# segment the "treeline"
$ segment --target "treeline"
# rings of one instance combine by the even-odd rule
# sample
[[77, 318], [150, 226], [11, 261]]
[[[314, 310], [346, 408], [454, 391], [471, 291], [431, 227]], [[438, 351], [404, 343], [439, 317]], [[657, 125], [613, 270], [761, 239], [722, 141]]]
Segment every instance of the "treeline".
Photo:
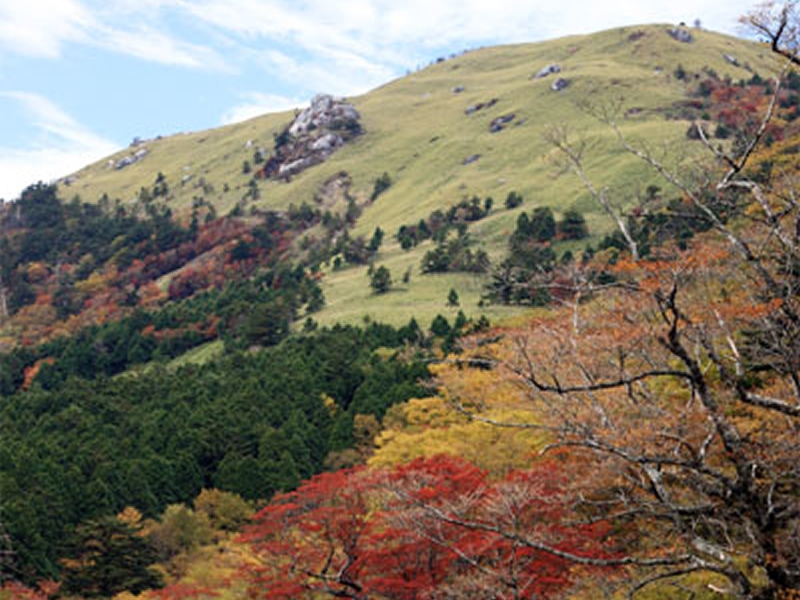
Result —
[[[313, 225], [294, 213], [263, 212], [246, 219], [231, 217], [217, 218], [213, 209], [198, 200], [184, 223], [174, 218], [167, 204], [147, 194], [128, 207], [104, 198], [96, 205], [81, 202], [78, 198], [66, 204], [58, 199], [55, 186], [37, 185], [29, 187], [17, 202], [5, 208], [0, 218], [0, 322], [23, 345], [30, 346], [63, 335], [72, 335], [88, 325], [117, 320], [140, 309], [153, 312], [169, 300], [181, 300], [209, 290], [220, 292], [232, 283], [283, 272], [284, 267], [278, 265], [289, 261], [291, 241], [296, 234]], [[314, 307], [321, 308], [321, 292], [308, 290]], [[276, 280], [311, 278], [294, 274], [275, 276]], [[262, 279], [255, 284], [278, 289]]]
[[82, 523], [115, 514], [127, 506], [134, 506], [146, 516], [157, 516], [170, 504], [190, 501], [204, 488], [214, 487], [235, 492], [248, 499], [269, 498], [278, 490], [289, 490], [324, 468], [327, 459], [341, 465], [354, 441], [354, 424], [369, 415], [379, 420], [390, 405], [424, 394], [420, 384], [429, 375], [424, 360], [375, 353], [375, 349], [413, 347], [423, 334], [414, 322], [400, 329], [375, 324], [366, 328], [336, 327], [286, 339], [280, 345], [257, 352], [235, 351], [211, 364], [171, 370], [156, 367], [143, 376], [101, 377], [91, 380], [71, 375], [51, 390], [36, 382], [26, 391], [4, 397], [0, 406], [0, 429], [4, 432], [0, 453], [0, 489], [3, 523], [14, 551], [12, 576], [30, 581], [58, 573], [59, 559], [69, 558], [70, 542]]
[[323, 306], [324, 298], [317, 282], [302, 268], [283, 264], [249, 279], [231, 281], [221, 289], [213, 289], [153, 311], [138, 309], [129, 316], [119, 320], [82, 328], [73, 335], [60, 337], [38, 346], [19, 347], [0, 357], [0, 395], [7, 395], [36, 382], [46, 389], [53, 389], [72, 376], [90, 379], [119, 374], [136, 365], [174, 358], [203, 343], [220, 338], [224, 340], [229, 348], [275, 345], [289, 334], [291, 323], [300, 316], [314, 312]]
[[473, 196], [470, 200], [465, 199], [458, 203], [449, 207], [446, 211], [438, 209], [434, 211], [425, 219], [421, 219], [417, 224], [407, 225], [402, 225], [398, 230], [396, 237], [404, 250], [409, 250], [427, 239], [433, 239], [438, 242], [443, 242], [451, 230], [456, 229], [464, 232], [469, 223], [475, 222], [487, 217], [493, 206], [493, 199], [489, 196], [482, 201], [479, 197]]
[[[486, 287], [487, 297], [490, 301], [505, 304], [518, 304], [541, 305], [546, 304], [552, 300], [551, 290], [547, 284], [551, 283], [559, 261], [558, 257], [553, 247], [553, 242], [581, 240], [589, 236], [589, 232], [584, 217], [576, 210], [566, 210], [561, 219], [557, 221], [552, 210], [547, 207], [537, 207], [530, 214], [523, 212], [518, 216], [515, 229], [509, 238], [507, 255], [491, 273], [491, 278]], [[560, 263], [569, 263], [574, 259], [570, 250], [561, 255]]]

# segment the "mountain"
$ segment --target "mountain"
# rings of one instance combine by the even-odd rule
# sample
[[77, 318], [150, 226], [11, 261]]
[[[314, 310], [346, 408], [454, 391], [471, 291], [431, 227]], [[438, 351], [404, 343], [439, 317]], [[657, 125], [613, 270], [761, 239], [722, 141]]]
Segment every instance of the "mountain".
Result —
[[694, 29], [650, 25], [537, 44], [484, 49], [453, 56], [357, 99], [316, 96], [303, 111], [267, 116], [218, 130], [143, 141], [54, 185], [34, 184], [15, 202], [0, 207], [0, 598], [94, 597], [355, 598], [591, 596], [692, 597], [789, 598], [798, 587], [798, 341], [800, 334], [797, 174], [800, 127], [800, 75], [787, 67], [778, 86], [770, 48]]
[[[607, 234], [613, 226], [575, 176], [556, 177], [553, 147], [544, 134], [553, 126], [566, 126], [573, 138], [592, 142], [592, 158], [585, 163], [587, 173], [597, 187], [611, 186], [615, 203], [629, 207], [656, 178], [637, 159], [621, 149], [608, 127], [586, 111], [619, 104], [618, 124], [626, 136], [666, 148], [677, 157], [685, 155], [686, 116], [700, 116], [684, 109], [689, 92], [709, 73], [735, 81], [776, 72], [776, 60], [767, 47], [707, 31], [656, 25], [618, 29], [539, 43], [485, 48], [438, 60], [430, 66], [350, 101], [360, 115], [363, 131], [324, 161], [286, 180], [254, 180], [253, 175], [259, 167], [257, 152], [266, 160], [275, 154], [275, 138], [292, 123], [293, 113], [270, 114], [227, 127], [142, 141], [67, 178], [59, 195], [95, 203], [103, 194], [130, 203], [162, 174], [169, 187], [168, 205], [176, 214], [187, 213], [197, 197], [213, 204], [221, 215], [241, 206], [245, 214], [254, 209], [286, 210], [292, 204], [344, 213], [350, 196], [362, 210], [350, 233], [370, 237], [377, 226], [386, 234], [375, 263], [388, 266], [396, 282], [411, 268], [411, 283], [395, 293], [375, 296], [367, 284], [366, 267], [326, 270], [322, 286], [328, 305], [317, 317], [321, 323], [358, 322], [365, 316], [400, 324], [413, 313], [429, 319], [442, 309], [449, 289], [456, 289], [467, 314], [475, 314], [484, 281], [466, 274], [419, 276], [420, 260], [432, 246], [431, 241], [405, 253], [395, 238], [398, 229], [474, 196], [494, 199], [491, 215], [471, 225], [469, 232], [495, 260], [502, 256], [519, 213], [535, 206], [551, 206], [558, 215], [571, 208], [584, 214], [593, 238]], [[376, 180], [385, 172], [392, 182], [374, 203], [369, 200]], [[503, 201], [511, 190], [520, 193], [526, 202], [515, 210], [504, 210]], [[144, 149], [143, 159], [120, 170], [110, 166]], [[505, 308], [483, 307], [492, 319], [516, 312]], [[538, 79], [534, 75], [553, 64], [561, 70]], [[568, 84], [558, 92], [551, 89], [558, 79]], [[253, 170], [243, 174], [245, 160]]]

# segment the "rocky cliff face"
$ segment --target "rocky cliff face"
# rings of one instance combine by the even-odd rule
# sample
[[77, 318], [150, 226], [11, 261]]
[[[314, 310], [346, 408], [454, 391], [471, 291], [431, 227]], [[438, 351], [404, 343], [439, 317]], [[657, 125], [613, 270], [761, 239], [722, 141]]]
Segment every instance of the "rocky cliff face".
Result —
[[261, 177], [271, 178], [288, 179], [308, 168], [324, 161], [340, 147], [363, 132], [358, 111], [343, 99], [327, 95], [318, 95], [313, 98], [309, 107], [298, 113], [292, 123], [288, 126], [276, 137], [274, 154], [266, 162], [265, 167], [258, 172]]

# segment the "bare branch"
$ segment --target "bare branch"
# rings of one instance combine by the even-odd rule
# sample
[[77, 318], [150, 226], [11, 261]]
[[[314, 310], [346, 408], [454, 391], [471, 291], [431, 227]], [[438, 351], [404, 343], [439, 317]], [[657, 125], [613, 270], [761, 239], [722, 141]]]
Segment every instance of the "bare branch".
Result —
[[569, 143], [567, 132], [565, 128], [554, 127], [544, 134], [546, 140], [564, 155], [572, 169], [592, 196], [606, 213], [614, 222], [627, 243], [633, 259], [638, 260], [639, 256], [637, 244], [631, 235], [623, 218], [614, 210], [607, 196], [608, 192], [606, 188], [599, 190], [594, 186], [585, 171], [582, 160], [581, 151], [577, 150]]
[[741, 388], [739, 396], [742, 401], [750, 405], [775, 411], [790, 417], [800, 417], [800, 405], [790, 404], [778, 399], [772, 398], [746, 391]]

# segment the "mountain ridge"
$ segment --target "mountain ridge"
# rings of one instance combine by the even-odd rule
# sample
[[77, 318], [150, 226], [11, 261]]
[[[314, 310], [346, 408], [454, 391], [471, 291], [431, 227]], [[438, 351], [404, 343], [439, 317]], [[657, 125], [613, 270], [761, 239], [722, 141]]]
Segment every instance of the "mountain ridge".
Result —
[[[420, 274], [420, 262], [435, 244], [428, 240], [409, 250], [402, 249], [396, 235], [400, 227], [416, 223], [471, 198], [492, 199], [493, 207], [486, 217], [469, 225], [470, 236], [494, 261], [502, 258], [520, 213], [545, 205], [560, 214], [573, 208], [585, 216], [593, 241], [612, 231], [613, 225], [576, 177], [559, 176], [553, 147], [545, 138], [549, 127], [563, 125], [579, 140], [592, 144], [585, 168], [597, 188], [611, 188], [615, 205], [630, 207], [649, 185], [660, 182], [640, 161], [621, 149], [611, 129], [578, 105], [583, 102], [602, 109], [624, 100], [625, 111], [618, 120], [622, 132], [634, 139], [654, 140], [680, 160], [685, 153], [688, 122], [681, 113], [698, 79], [712, 72], [735, 81], [776, 70], [777, 59], [762, 45], [703, 30], [681, 29], [693, 36], [690, 44], [674, 39], [667, 24], [619, 28], [543, 42], [488, 47], [459, 54], [349, 100], [361, 116], [363, 133], [335, 151], [327, 160], [285, 180], [257, 180], [253, 174], [274, 155], [276, 138], [290, 127], [296, 112], [271, 113], [234, 125], [142, 141], [72, 175], [58, 193], [66, 201], [76, 196], [93, 203], [104, 197], [130, 205], [146, 190], [149, 196], [156, 185], [163, 193], [151, 200], [185, 220], [194, 206], [212, 207], [217, 214], [297, 209], [304, 206], [345, 219], [351, 198], [358, 215], [345, 229], [351, 237], [369, 237], [379, 228], [384, 234], [382, 247], [369, 261], [390, 268], [397, 284], [402, 274], [410, 274], [410, 285], [395, 285], [391, 293], [375, 295], [368, 285], [369, 265], [346, 264], [337, 270], [330, 259], [323, 261], [321, 283], [327, 306], [315, 317], [323, 324], [360, 322], [364, 318], [401, 325], [415, 314], [428, 321], [445, 308], [448, 289], [457, 290], [463, 311], [475, 318], [484, 313], [494, 320], [516, 315], [519, 308], [480, 305], [486, 277], [470, 273]], [[328, 233], [318, 225], [298, 234], [292, 243], [298, 256]], [[512, 190], [526, 199], [519, 208], [503, 209], [502, 201]], [[377, 198], [371, 198], [375, 183], [385, 172], [392, 182]], [[327, 186], [345, 173], [348, 185], [329, 197]], [[122, 169], [113, 168], [119, 161], [147, 149], [146, 155]], [[545, 66], [558, 64], [561, 72], [538, 78], [534, 77]], [[569, 85], [555, 92], [551, 84], [560, 77]], [[159, 284], [165, 291], [173, 276], [168, 273]], [[579, 250], [583, 245], [570, 242], [563, 249]]]

